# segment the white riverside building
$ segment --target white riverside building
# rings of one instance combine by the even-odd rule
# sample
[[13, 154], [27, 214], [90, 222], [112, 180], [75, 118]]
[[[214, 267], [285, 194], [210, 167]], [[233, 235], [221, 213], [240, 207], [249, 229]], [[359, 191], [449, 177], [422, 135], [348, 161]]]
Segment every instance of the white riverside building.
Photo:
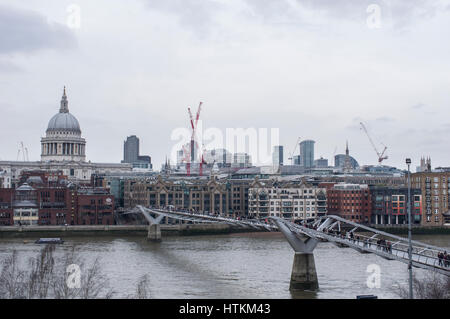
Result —
[[253, 184], [249, 189], [249, 215], [258, 218], [265, 218], [273, 216], [297, 220], [304, 220], [326, 215], [327, 213], [327, 192], [325, 188], [321, 188], [310, 186], [305, 184], [276, 186], [257, 180]]
[[64, 89], [59, 112], [50, 119], [46, 132], [46, 136], [41, 139], [41, 161], [0, 161], [0, 187], [8, 188], [17, 187], [17, 182], [20, 175], [23, 171], [32, 171], [36, 170], [51, 171], [62, 171], [67, 176], [70, 181], [85, 183], [89, 182], [92, 174], [132, 172], [132, 164], [124, 163], [96, 163], [86, 162], [86, 141], [81, 135], [81, 130], [78, 120], [69, 112], [68, 101], [65, 88]]

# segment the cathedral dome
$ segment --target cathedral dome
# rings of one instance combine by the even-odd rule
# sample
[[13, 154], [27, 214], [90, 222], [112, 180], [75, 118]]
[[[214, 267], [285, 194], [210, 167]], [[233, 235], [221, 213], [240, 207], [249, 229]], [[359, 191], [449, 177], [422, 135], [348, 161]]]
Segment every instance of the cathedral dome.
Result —
[[51, 118], [48, 125], [47, 131], [72, 131], [76, 132], [81, 133], [80, 126], [78, 121], [72, 114], [68, 113], [58, 113]]
[[65, 88], [64, 87], [64, 91], [59, 112], [51, 118], [48, 124], [47, 132], [59, 132], [57, 131], [67, 132], [67, 131], [79, 133], [81, 134], [80, 126], [78, 121], [73, 115], [69, 113], [68, 104]]
[[81, 135], [80, 126], [78, 120], [73, 115], [69, 113], [68, 105], [68, 101], [65, 88], [61, 101], [61, 106], [59, 112], [50, 119], [46, 132], [46, 136], [41, 139], [41, 161], [72, 161], [85, 162], [85, 153], [86, 141]]

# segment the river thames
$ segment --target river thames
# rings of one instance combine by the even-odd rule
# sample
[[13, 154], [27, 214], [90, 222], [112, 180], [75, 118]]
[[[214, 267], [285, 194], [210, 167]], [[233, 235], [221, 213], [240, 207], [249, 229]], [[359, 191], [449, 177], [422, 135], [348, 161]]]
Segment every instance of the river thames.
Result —
[[[369, 294], [376, 295], [380, 298], [398, 298], [395, 286], [407, 284], [408, 273], [406, 264], [396, 261], [389, 261], [372, 254], [361, 254], [349, 248], [338, 248], [330, 243], [319, 243], [314, 253], [320, 289], [317, 293], [307, 292], [293, 295], [288, 291], [294, 252], [280, 233], [247, 233], [240, 234], [205, 236], [163, 237], [162, 243], [148, 243], [144, 237], [134, 237], [114, 238], [106, 237], [64, 238], [65, 243], [57, 246], [56, 253], [60, 254], [74, 246], [80, 255], [88, 264], [98, 257], [104, 274], [108, 277], [110, 287], [114, 290], [116, 298], [123, 298], [133, 294], [139, 277], [147, 273], [149, 280], [150, 298], [220, 298], [354, 298], [358, 295]], [[22, 259], [34, 256], [43, 247], [30, 240], [1, 238], [0, 243], [0, 260], [13, 250], [17, 251]], [[450, 247], [450, 235], [416, 235], [414, 239], [442, 247]], [[373, 264], [379, 265], [381, 272], [380, 288], [371, 288], [367, 287], [367, 267]], [[414, 268], [414, 273], [418, 275], [426, 274], [425, 270]]]

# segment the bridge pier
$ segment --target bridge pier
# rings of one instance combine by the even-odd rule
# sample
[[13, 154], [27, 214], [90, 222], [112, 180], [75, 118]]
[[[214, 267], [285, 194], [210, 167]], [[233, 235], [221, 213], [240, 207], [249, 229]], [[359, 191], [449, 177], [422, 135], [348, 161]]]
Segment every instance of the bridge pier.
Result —
[[294, 260], [292, 268], [291, 278], [290, 285], [290, 290], [309, 290], [311, 291], [318, 290], [319, 286], [318, 281], [315, 265], [315, 262], [313, 253], [304, 253], [296, 252], [294, 256]]
[[150, 224], [148, 228], [148, 235], [147, 237], [148, 241], [157, 242], [161, 242], [161, 229], [160, 224]]
[[309, 290], [311, 291], [318, 290], [319, 287], [314, 258], [313, 251], [317, 245], [318, 241], [317, 239], [309, 237], [303, 237], [290, 230], [283, 221], [282, 219], [272, 217], [279, 229], [283, 234], [295, 252], [291, 275], [290, 288], [291, 291], [299, 290], [300, 291]]

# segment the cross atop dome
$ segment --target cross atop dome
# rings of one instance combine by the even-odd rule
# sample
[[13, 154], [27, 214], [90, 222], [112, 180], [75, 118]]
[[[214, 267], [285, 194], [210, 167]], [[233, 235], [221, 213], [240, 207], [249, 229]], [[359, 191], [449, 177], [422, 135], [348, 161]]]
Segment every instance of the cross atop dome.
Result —
[[68, 105], [68, 101], [66, 93], [66, 88], [64, 85], [63, 95], [61, 101], [60, 113], [69, 113]]

